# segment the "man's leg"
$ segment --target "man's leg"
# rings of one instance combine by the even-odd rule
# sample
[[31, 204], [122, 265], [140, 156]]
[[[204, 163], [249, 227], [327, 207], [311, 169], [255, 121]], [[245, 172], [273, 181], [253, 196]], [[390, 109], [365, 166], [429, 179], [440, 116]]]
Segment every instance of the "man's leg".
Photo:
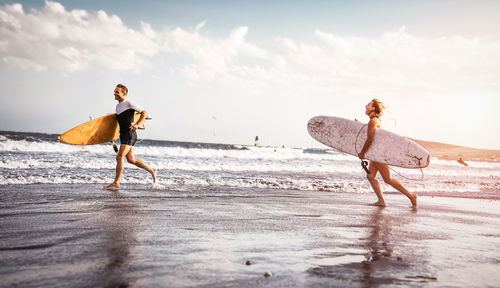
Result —
[[127, 161], [130, 163], [135, 165], [140, 168], [144, 169], [150, 173], [152, 173], [151, 174], [153, 178], [153, 183], [156, 183], [156, 169], [152, 168], [143, 162], [141, 159], [135, 158], [133, 153], [134, 149], [132, 146], [131, 148], [126, 155]]
[[121, 177], [124, 167], [124, 163], [123, 158], [129, 153], [132, 148], [132, 146], [124, 144], [121, 144], [118, 152], [116, 158], [117, 163], [116, 166], [115, 179], [113, 183], [104, 187], [104, 189], [112, 190], [120, 187], [120, 183]]

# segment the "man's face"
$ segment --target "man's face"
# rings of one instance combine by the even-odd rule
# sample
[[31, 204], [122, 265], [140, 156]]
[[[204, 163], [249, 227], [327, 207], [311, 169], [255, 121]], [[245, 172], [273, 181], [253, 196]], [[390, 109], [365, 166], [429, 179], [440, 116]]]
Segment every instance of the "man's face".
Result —
[[118, 87], [116, 87], [114, 91], [115, 100], [122, 101], [125, 99], [126, 95], [126, 94], [123, 93], [122, 88]]

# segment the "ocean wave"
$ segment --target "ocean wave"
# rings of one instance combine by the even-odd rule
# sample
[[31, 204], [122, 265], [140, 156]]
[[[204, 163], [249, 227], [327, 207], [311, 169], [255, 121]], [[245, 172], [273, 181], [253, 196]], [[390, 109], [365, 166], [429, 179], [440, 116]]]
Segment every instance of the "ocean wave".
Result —
[[[215, 159], [211, 158], [186, 158], [169, 156], [161, 158], [155, 157], [142, 158], [151, 166], [164, 171], [188, 171], [211, 172], [215, 173], [224, 172], [270, 173], [275, 172], [295, 174], [326, 175], [344, 174], [357, 175], [363, 175], [359, 160], [355, 158], [343, 161], [333, 160], [310, 161], [302, 159], [297, 159], [285, 161], [278, 161], [264, 158], [255, 160], [228, 157]], [[0, 163], [0, 168], [6, 171], [24, 169], [22, 170], [57, 169], [63, 170], [70, 169], [90, 170], [115, 169], [116, 162], [113, 153], [103, 157], [98, 157], [94, 154], [71, 156], [57, 154], [48, 156], [44, 155], [36, 157], [28, 154], [19, 155], [3, 154]], [[419, 180], [434, 177], [452, 178], [459, 177], [465, 178], [474, 177], [488, 177], [496, 178], [500, 177], [500, 170], [490, 168], [484, 169], [457, 166], [433, 165], [426, 169], [405, 169], [391, 166], [393, 177], [404, 180]], [[133, 165], [126, 163], [126, 169], [140, 169]]]
[[[360, 193], [373, 193], [368, 181], [362, 177], [354, 178], [324, 178], [320, 179], [287, 177], [273, 175], [265, 177], [236, 177], [235, 175], [181, 174], [165, 176], [161, 173], [158, 177], [157, 185], [168, 189], [179, 190], [190, 189], [194, 186], [199, 187], [229, 187], [250, 189], [252, 188], [296, 190], [307, 191], [341, 192]], [[110, 184], [113, 180], [114, 174], [113, 170], [92, 174], [94, 175], [76, 173], [52, 175], [48, 174], [32, 175], [0, 175], [0, 185], [59, 184]], [[410, 182], [404, 184], [410, 191], [418, 193], [431, 193], [431, 195], [456, 195], [466, 193], [474, 193], [498, 191], [500, 183], [461, 181], [442, 181], [438, 179], [424, 182]], [[151, 177], [145, 172], [138, 173], [130, 172], [122, 178], [122, 184], [132, 184], [151, 185]], [[395, 189], [381, 182], [384, 193], [398, 193]]]
[[[337, 172], [341, 166], [340, 171], [350, 171], [355, 172], [359, 169], [351, 168], [359, 164], [359, 160], [353, 156], [337, 152], [331, 152], [323, 154], [317, 154], [303, 153], [302, 149], [290, 148], [253, 148], [246, 150], [224, 150], [172, 147], [162, 147], [146, 146], [135, 148], [135, 154], [138, 158], [147, 157], [151, 159], [160, 159], [159, 167], [168, 169], [223, 170], [276, 171], [298, 171]], [[36, 161], [30, 156], [20, 159], [14, 159], [10, 161], [4, 157], [0, 162], [0, 168], [53, 168], [58, 166], [73, 168], [88, 168], [87, 164], [81, 162], [92, 163], [98, 168], [109, 168], [109, 164], [100, 162], [99, 159], [113, 159], [115, 155], [110, 145], [77, 146], [59, 143], [15, 141], [8, 140], [0, 143], [0, 153], [5, 152], [4, 155], [15, 153], [27, 153], [31, 155], [36, 155], [40, 153], [57, 155], [62, 161], [52, 163], [46, 159]], [[472, 176], [488, 174], [495, 177], [500, 177], [500, 163], [492, 162], [481, 162], [471, 161], [466, 168], [455, 161], [439, 160], [433, 159], [429, 168], [423, 170], [425, 174], [435, 175], [439, 174], [445, 176], [449, 175]], [[400, 173], [411, 175], [416, 175], [420, 173], [420, 169], [404, 169], [395, 167], [393, 171], [404, 171]]]
[[[185, 147], [179, 146], [182, 142], [157, 145], [152, 141], [138, 144], [135, 150], [136, 156], [155, 168], [159, 169], [159, 185], [178, 190], [185, 186], [254, 188], [373, 193], [362, 169], [358, 158], [329, 149], [312, 149], [265, 147], [245, 147], [245, 149], [234, 149], [230, 146], [217, 146], [189, 144]], [[115, 154], [110, 144], [86, 146], [68, 145], [53, 139], [53, 135], [40, 136], [26, 135], [20, 133], [13, 136], [0, 135], [0, 185], [59, 184], [107, 184], [113, 181], [115, 165]], [[500, 163], [470, 161], [466, 168], [455, 161], [432, 159], [429, 167], [423, 170], [392, 167], [392, 175], [403, 182], [410, 191], [432, 193], [484, 193], [497, 193], [500, 189]], [[126, 162], [123, 183], [141, 184], [150, 182], [149, 174]], [[396, 191], [381, 181], [385, 191]]]

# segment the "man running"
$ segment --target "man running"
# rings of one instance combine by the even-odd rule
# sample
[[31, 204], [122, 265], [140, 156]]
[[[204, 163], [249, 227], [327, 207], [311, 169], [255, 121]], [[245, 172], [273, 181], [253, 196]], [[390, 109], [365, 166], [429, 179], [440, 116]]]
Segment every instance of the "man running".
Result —
[[[153, 183], [156, 183], [156, 171], [158, 170], [152, 168], [139, 159], [134, 157], [134, 144], [136, 143], [137, 139], [136, 129], [145, 122], [148, 115], [145, 109], [128, 99], [126, 99], [128, 91], [127, 87], [121, 84], [118, 84], [114, 91], [115, 100], [119, 102], [116, 106], [116, 115], [118, 120], [120, 131], [120, 147], [116, 157], [117, 162], [115, 179], [113, 183], [104, 187], [104, 189], [112, 190], [120, 187], [121, 176], [124, 168], [124, 163], [123, 158], [126, 157], [128, 162], [148, 171], [153, 176]], [[142, 114], [136, 123], [134, 123], [134, 115], [136, 112]]]

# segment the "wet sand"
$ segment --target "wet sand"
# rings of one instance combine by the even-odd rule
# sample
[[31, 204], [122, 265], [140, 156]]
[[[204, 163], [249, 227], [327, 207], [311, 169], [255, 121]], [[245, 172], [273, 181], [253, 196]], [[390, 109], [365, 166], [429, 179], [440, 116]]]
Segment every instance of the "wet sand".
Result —
[[[366, 205], [375, 201], [375, 194], [342, 193], [209, 187], [191, 187], [188, 191], [154, 190], [145, 185], [126, 185], [118, 192], [103, 191], [100, 185], [73, 185], [36, 185], [0, 186], [0, 271], [1, 287], [299, 287], [422, 287], [477, 287], [498, 286], [500, 282], [500, 251], [500, 203], [496, 200], [420, 196], [418, 209], [412, 209], [408, 200], [400, 194], [386, 193], [387, 208], [379, 208]], [[264, 277], [264, 272], [272, 272], [272, 277]]]

